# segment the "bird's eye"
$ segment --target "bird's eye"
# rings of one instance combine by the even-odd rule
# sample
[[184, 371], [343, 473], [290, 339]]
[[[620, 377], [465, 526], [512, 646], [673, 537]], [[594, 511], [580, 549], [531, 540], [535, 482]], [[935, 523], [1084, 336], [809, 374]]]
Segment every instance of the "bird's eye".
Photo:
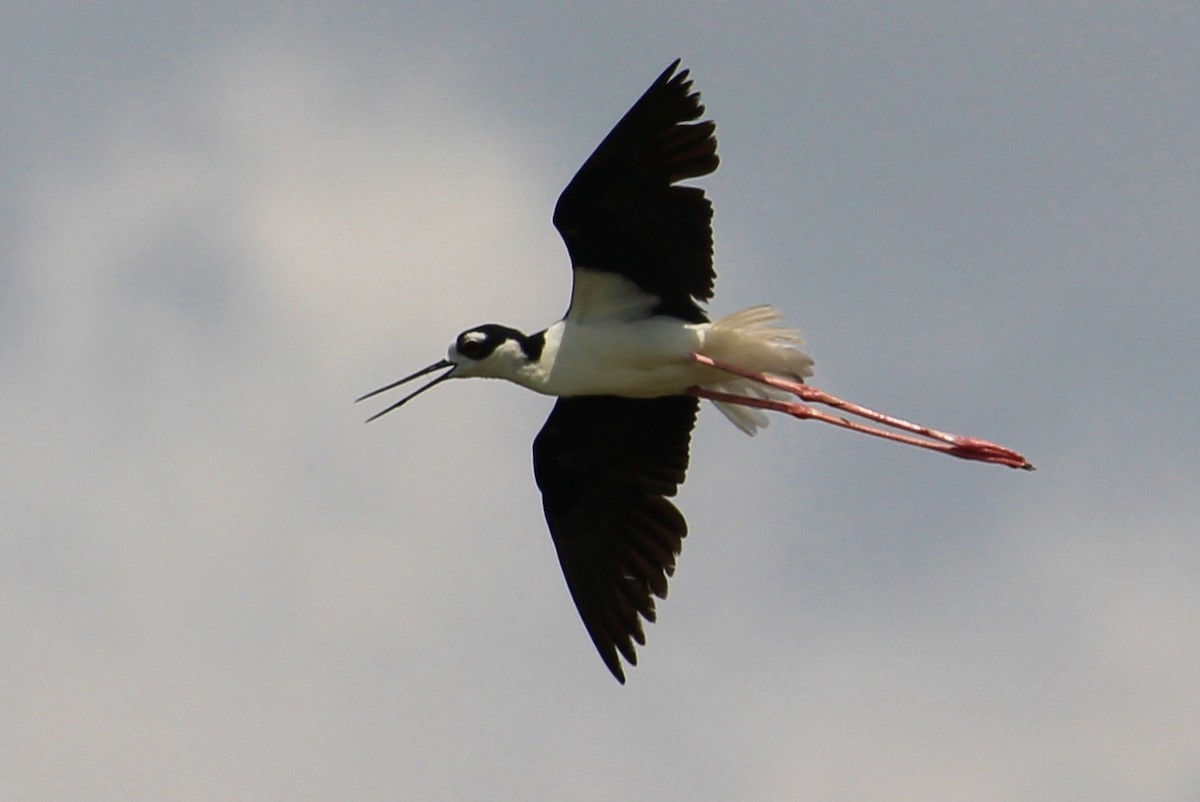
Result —
[[482, 353], [484, 344], [482, 339], [475, 337], [465, 337], [460, 339], [457, 345], [457, 349], [460, 354], [470, 359], [477, 359]]

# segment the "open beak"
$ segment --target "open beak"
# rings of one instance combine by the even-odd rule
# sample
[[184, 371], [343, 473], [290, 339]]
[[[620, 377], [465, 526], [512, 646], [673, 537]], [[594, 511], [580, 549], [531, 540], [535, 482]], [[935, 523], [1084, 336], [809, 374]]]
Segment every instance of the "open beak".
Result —
[[356, 403], [404, 384], [412, 380], [443, 368], [451, 368], [446, 372], [393, 404], [368, 418], [366, 422], [370, 422], [395, 409], [399, 408], [413, 398], [450, 377], [454, 372], [456, 365], [449, 361], [443, 359], [406, 377], [368, 393], [356, 399]]

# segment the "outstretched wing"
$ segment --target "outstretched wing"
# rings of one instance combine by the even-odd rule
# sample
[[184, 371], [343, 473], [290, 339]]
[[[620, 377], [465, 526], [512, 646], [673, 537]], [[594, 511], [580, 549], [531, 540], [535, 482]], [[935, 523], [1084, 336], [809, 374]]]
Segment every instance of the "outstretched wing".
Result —
[[607, 667], [622, 684], [625, 680], [619, 656], [636, 666], [635, 643], [645, 645], [641, 617], [652, 623], [656, 618], [654, 597], [664, 598], [687, 528], [683, 516], [666, 497], [673, 496], [686, 475], [690, 437], [698, 409], [698, 399], [688, 396], [635, 399], [607, 396], [560, 398], [533, 445], [534, 474], [543, 496], [544, 512], [569, 590], [585, 626]]
[[[714, 122], [694, 122], [705, 113], [698, 94], [692, 91], [687, 69], [677, 72], [678, 59], [667, 68], [617, 124], [578, 171], [559, 198], [552, 221], [565, 241], [576, 276], [568, 316], [593, 314], [582, 306], [606, 304], [605, 292], [591, 287], [581, 293], [580, 284], [595, 279], [594, 273], [619, 275], [658, 300], [650, 312], [700, 323], [708, 319], [698, 303], [711, 299], [715, 277], [712, 264], [712, 207], [701, 188], [675, 185], [679, 181], [711, 174], [718, 166]], [[601, 280], [602, 289], [611, 285]]]

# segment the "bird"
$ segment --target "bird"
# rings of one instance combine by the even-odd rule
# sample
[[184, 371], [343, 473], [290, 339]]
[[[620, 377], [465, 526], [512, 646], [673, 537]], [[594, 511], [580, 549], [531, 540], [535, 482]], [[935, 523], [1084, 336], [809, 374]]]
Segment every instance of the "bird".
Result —
[[[806, 384], [814, 366], [797, 331], [782, 325], [778, 310], [762, 304], [710, 321], [705, 306], [714, 294], [712, 203], [702, 188], [684, 182], [712, 174], [719, 165], [714, 121], [708, 120], [688, 71], [677, 58], [661, 73], [597, 146], [560, 194], [552, 219], [565, 244], [573, 275], [567, 312], [559, 321], [531, 335], [498, 323], [476, 326], [457, 335], [445, 358], [356, 399], [362, 401], [442, 369], [443, 373], [369, 418], [374, 420], [449, 379], [476, 377], [502, 379], [558, 400], [532, 446], [533, 472], [544, 515], [569, 592], [602, 662], [620, 684], [626, 682], [624, 664], [637, 665], [637, 648], [646, 644], [643, 623], [657, 620], [655, 599], [664, 599], [689, 526], [673, 500], [688, 471], [690, 442], [701, 398], [708, 398], [737, 427], [751, 436], [768, 422], [763, 412], [775, 410], [966, 458], [1032, 469], [1025, 457], [996, 444], [918, 426], [829, 395]], [[901, 431], [888, 431], [846, 418], [845, 412]], [[815, 408], [817, 403], [834, 407], [837, 414]]]

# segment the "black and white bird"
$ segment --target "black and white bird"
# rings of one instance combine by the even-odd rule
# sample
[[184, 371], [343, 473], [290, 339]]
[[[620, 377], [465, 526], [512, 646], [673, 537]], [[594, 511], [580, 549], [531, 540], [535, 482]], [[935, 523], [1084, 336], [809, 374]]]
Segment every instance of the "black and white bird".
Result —
[[[702, 189], [677, 183], [708, 175], [718, 167], [714, 122], [699, 120], [705, 111], [678, 59], [661, 74], [597, 147], [561, 194], [552, 217], [572, 260], [573, 280], [569, 306], [563, 319], [532, 335], [491, 323], [460, 333], [443, 360], [361, 397], [360, 401], [440, 369], [445, 373], [368, 419], [373, 420], [448, 378], [500, 378], [559, 399], [533, 445], [533, 468], [546, 519], [570, 593], [596, 649], [618, 682], [626, 681], [620, 657], [636, 665], [635, 644], [646, 643], [641, 619], [655, 621], [655, 597], [664, 598], [688, 525], [671, 500], [688, 468], [690, 438], [701, 398], [709, 398], [737, 426], [750, 435], [767, 423], [762, 409], [773, 409], [972, 459], [1031, 468], [1021, 455], [985, 441], [937, 432], [856, 406], [803, 384], [813, 367], [797, 332], [780, 324], [780, 314], [769, 306], [755, 306], [711, 322], [701, 304], [714, 295], [712, 206]], [[786, 399], [789, 393], [928, 438], [886, 432]]]

